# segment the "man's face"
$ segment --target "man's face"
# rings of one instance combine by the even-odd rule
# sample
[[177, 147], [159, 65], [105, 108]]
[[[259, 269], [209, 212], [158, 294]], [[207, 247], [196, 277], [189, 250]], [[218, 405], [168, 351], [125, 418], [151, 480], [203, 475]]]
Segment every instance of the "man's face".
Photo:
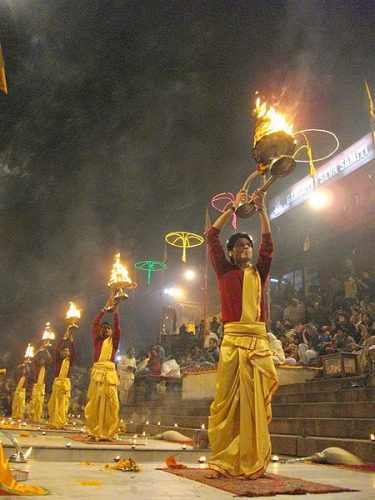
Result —
[[236, 241], [232, 251], [230, 255], [231, 255], [233, 259], [235, 264], [240, 265], [246, 264], [252, 259], [253, 251], [251, 244], [247, 238], [241, 237]]
[[60, 354], [62, 359], [65, 359], [69, 357], [70, 356], [70, 352], [68, 348], [64, 348], [61, 352], [61, 354]]
[[216, 348], [217, 344], [216, 340], [214, 339], [209, 339], [209, 348], [213, 349]]
[[101, 328], [100, 332], [103, 337], [111, 337], [112, 335], [112, 330], [111, 326], [107, 324], [103, 324], [101, 327]]

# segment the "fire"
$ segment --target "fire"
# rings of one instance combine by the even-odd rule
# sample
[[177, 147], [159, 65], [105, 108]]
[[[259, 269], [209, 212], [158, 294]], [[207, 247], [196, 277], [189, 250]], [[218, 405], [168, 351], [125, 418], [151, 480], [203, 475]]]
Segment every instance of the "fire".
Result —
[[70, 304], [69, 308], [66, 314], [66, 319], [73, 319], [73, 318], [78, 320], [81, 316], [81, 312], [76, 306], [73, 302], [68, 303]]
[[273, 107], [268, 105], [266, 101], [261, 102], [260, 96], [258, 96], [255, 103], [254, 114], [257, 120], [257, 124], [254, 136], [254, 145], [265, 136], [275, 132], [284, 131], [289, 135], [293, 135], [293, 125], [290, 123], [285, 115], [279, 112]]
[[47, 322], [45, 326], [45, 329], [43, 333], [42, 340], [54, 340], [55, 338], [55, 334], [52, 330], [51, 327], [50, 322]]
[[110, 280], [108, 284], [108, 286], [110, 286], [121, 283], [126, 283], [130, 284], [131, 282], [128, 272], [125, 266], [121, 263], [120, 258], [120, 253], [116, 253], [114, 260], [114, 263], [111, 272]]
[[34, 347], [29, 343], [25, 352], [25, 358], [29, 358], [30, 359], [34, 357]]

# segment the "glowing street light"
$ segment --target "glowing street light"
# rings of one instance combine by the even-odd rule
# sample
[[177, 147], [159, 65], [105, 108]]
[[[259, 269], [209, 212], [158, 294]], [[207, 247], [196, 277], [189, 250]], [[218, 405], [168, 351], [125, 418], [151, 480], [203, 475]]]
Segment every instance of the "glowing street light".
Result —
[[169, 288], [165, 288], [164, 291], [165, 294], [175, 298], [179, 298], [182, 297], [183, 293], [182, 289], [173, 287]]
[[316, 210], [319, 210], [324, 209], [331, 205], [332, 201], [332, 195], [330, 191], [326, 189], [321, 189], [314, 191], [310, 196], [308, 202], [310, 207]]
[[187, 269], [184, 274], [185, 279], [189, 281], [191, 281], [195, 279], [196, 277], [196, 272], [192, 269]]

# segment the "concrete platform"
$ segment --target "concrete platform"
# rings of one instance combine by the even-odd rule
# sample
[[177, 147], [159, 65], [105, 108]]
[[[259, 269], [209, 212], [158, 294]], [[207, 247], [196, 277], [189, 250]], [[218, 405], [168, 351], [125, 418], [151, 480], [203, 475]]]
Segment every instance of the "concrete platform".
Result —
[[[163, 466], [163, 462], [153, 462], [143, 463], [137, 460], [142, 469], [140, 473], [128, 473], [104, 470], [104, 463], [98, 463], [87, 465], [76, 462], [41, 462], [31, 461], [27, 466], [30, 474], [28, 483], [43, 486], [51, 491], [52, 498], [72, 499], [93, 498], [99, 499], [112, 498], [139, 500], [162, 500], [169, 498], [185, 500], [197, 498], [208, 500], [221, 500], [233, 498], [233, 495], [200, 483], [180, 478], [156, 469]], [[333, 494], [308, 495], [308, 499], [325, 500], [369, 500], [374, 498], [374, 479], [372, 474], [354, 472], [327, 466], [300, 464], [287, 464], [273, 463], [268, 467], [268, 472], [288, 476], [301, 478], [307, 480], [360, 490], [361, 491]], [[307, 495], [276, 495], [275, 500], [306, 500]], [[83, 486], [80, 481], [97, 481], [97, 486]], [[29, 497], [38, 500], [41, 497]], [[186, 461], [187, 465], [193, 466]]]

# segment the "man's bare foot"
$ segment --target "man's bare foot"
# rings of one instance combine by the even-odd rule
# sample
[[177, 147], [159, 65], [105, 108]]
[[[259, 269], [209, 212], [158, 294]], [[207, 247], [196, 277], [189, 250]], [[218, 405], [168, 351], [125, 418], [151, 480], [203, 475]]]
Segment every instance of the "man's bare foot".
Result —
[[217, 471], [213, 469], [208, 469], [205, 475], [206, 478], [211, 479], [218, 479], [226, 476]]

